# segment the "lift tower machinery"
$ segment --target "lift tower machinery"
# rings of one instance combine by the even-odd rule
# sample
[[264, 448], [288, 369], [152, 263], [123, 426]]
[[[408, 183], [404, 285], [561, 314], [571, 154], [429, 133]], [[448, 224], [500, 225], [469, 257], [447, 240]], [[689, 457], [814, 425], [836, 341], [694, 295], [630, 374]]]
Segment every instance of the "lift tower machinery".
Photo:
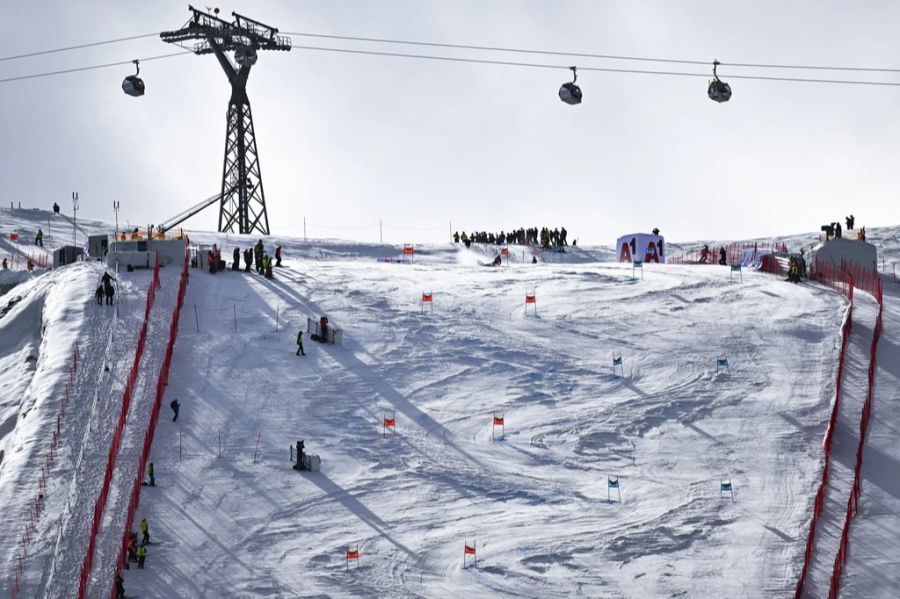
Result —
[[[259, 160], [250, 105], [246, 90], [246, 84], [252, 66], [256, 63], [258, 50], [274, 50], [291, 51], [291, 39], [279, 35], [277, 29], [233, 12], [234, 22], [228, 22], [218, 17], [218, 8], [212, 14], [188, 6], [193, 16], [180, 30], [160, 33], [162, 41], [179, 45], [190, 40], [197, 40], [192, 51], [196, 54], [215, 54], [231, 85], [232, 92], [229, 100], [218, 228], [218, 232], [237, 232], [243, 234], [258, 232], [263, 235], [270, 234]], [[226, 53], [234, 51], [234, 64]]]

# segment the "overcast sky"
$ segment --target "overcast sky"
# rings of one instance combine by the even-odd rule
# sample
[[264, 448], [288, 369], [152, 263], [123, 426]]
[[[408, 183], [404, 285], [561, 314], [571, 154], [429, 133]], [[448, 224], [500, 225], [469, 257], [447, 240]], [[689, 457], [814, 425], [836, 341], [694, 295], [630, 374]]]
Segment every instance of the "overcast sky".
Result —
[[[293, 36], [294, 43], [560, 64], [559, 71], [301, 51], [261, 53], [248, 83], [272, 233], [299, 235], [306, 216], [309, 236], [378, 240], [378, 221], [383, 219], [385, 242], [447, 240], [449, 228], [498, 230], [521, 226], [566, 226], [579, 243], [611, 243], [620, 234], [659, 228], [671, 240], [742, 238], [807, 231], [853, 212], [861, 225], [900, 224], [899, 88], [732, 80], [733, 101], [719, 106], [706, 97], [707, 79], [582, 72], [583, 104], [573, 107], [558, 101], [557, 89], [570, 75], [566, 65], [660, 68], [611, 61], [457, 51], [328, 41]], [[434, 0], [257, 1], [217, 5], [226, 17], [234, 10], [288, 32], [308, 32], [539, 49], [736, 62], [900, 67], [900, 4], [893, 2], [750, 2]], [[0, 161], [4, 201], [48, 208], [56, 200], [70, 213], [72, 190], [80, 192], [80, 216], [113, 220], [112, 201], [121, 201], [120, 220], [136, 224], [159, 223], [220, 189], [229, 86], [214, 56], [187, 55], [141, 65], [148, 92], [141, 98], [126, 97], [119, 85], [132, 68], [120, 67], [0, 84]], [[186, 1], [161, 0], [150, 2], [16, 2], [4, 6], [0, 56], [182, 27], [189, 16]], [[0, 78], [167, 53], [174, 47], [152, 39], [0, 63]], [[216, 208], [185, 223], [188, 228], [216, 228]], [[847, 73], [766, 72], [760, 74], [852, 78]], [[900, 81], [898, 74], [861, 74], [855, 78]], [[706, 71], [706, 67], [675, 66], [674, 70]]]

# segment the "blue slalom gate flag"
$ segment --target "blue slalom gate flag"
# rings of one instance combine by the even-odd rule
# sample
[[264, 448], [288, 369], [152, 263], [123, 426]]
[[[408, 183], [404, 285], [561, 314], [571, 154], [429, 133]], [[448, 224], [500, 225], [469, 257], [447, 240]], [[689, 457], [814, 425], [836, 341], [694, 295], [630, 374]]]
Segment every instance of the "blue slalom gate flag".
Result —
[[611, 488], [619, 488], [619, 484], [618, 477], [608, 477], [608, 487]]
[[735, 265], [731, 265], [731, 271], [734, 272], [740, 272], [742, 267], [741, 266], [740, 264], [733, 264]]
[[613, 357], [613, 364], [614, 366], [618, 366], [622, 365], [622, 360], [621, 356], [616, 356], [618, 357]]
[[735, 500], [734, 493], [732, 484], [730, 480], [722, 480], [720, 483], [720, 498], [726, 493], [730, 494], [733, 503]]

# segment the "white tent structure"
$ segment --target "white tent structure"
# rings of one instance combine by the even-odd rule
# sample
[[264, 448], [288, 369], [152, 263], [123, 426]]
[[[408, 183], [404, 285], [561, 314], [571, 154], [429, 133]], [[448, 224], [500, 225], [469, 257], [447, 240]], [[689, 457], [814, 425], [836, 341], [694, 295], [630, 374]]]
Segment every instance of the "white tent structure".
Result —
[[631, 262], [634, 260], [640, 260], [644, 262], [652, 262], [665, 263], [664, 239], [662, 236], [646, 233], [635, 233], [619, 237], [616, 245], [616, 249], [619, 262]]

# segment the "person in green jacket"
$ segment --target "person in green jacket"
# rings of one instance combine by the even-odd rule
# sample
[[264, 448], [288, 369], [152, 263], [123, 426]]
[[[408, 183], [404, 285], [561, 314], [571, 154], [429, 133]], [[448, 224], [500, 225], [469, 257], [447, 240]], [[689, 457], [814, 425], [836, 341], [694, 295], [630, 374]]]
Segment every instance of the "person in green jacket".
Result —
[[303, 334], [302, 329], [298, 334], [297, 341], [298, 349], [295, 355], [300, 355], [305, 356], [303, 345]]
[[141, 545], [138, 549], [138, 568], [143, 569], [147, 553], [145, 545]]

